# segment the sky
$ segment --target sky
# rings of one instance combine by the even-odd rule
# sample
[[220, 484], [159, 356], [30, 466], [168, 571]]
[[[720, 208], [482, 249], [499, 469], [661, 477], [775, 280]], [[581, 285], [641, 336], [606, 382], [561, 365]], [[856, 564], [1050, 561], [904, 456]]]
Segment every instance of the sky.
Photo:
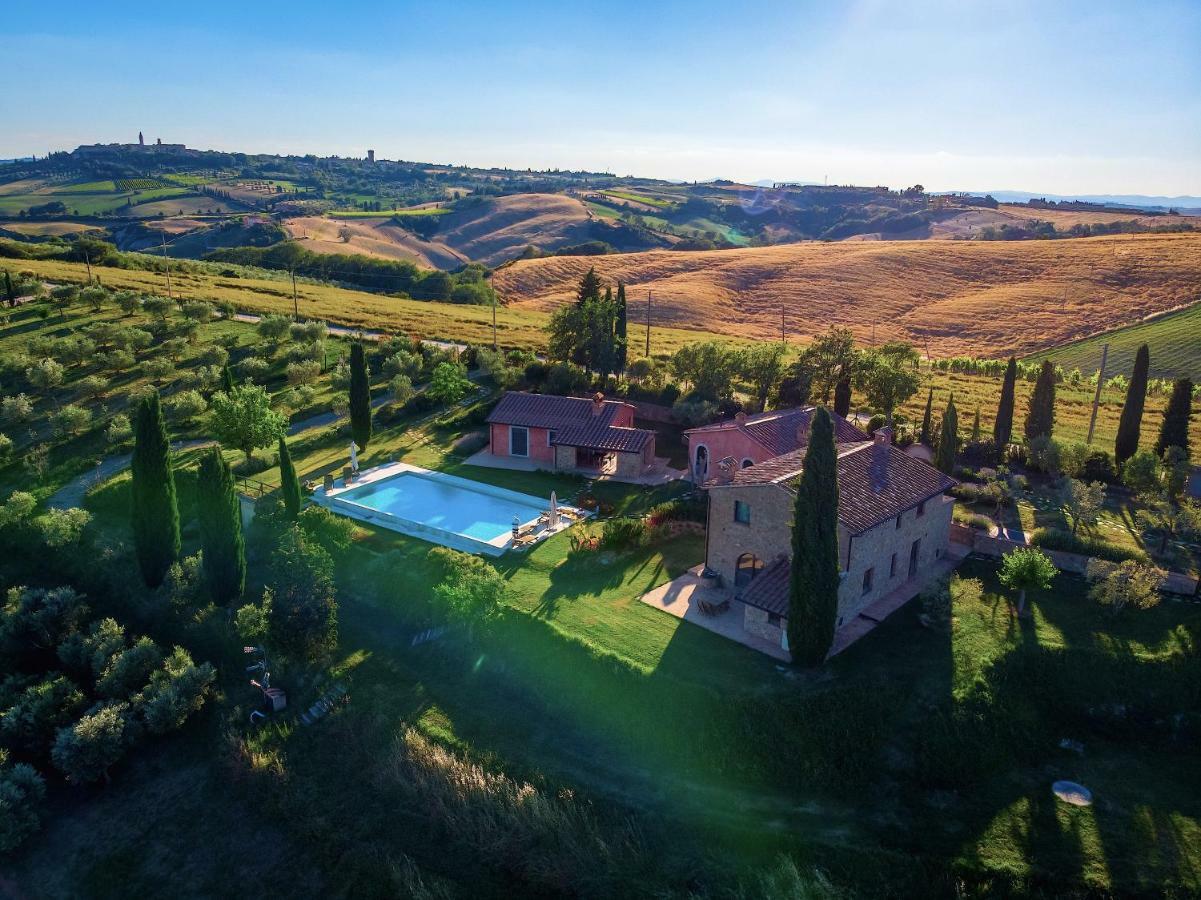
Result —
[[1201, 195], [1201, 2], [1025, 0], [695, 2], [349, 2], [73, 3], [5, 1], [4, 81], [0, 89], [0, 159], [72, 148], [82, 143], [161, 139], [206, 149], [361, 156], [487, 166], [582, 169], [682, 180], [733, 179], [925, 186], [929, 190], [1009, 189], [1062, 194]]

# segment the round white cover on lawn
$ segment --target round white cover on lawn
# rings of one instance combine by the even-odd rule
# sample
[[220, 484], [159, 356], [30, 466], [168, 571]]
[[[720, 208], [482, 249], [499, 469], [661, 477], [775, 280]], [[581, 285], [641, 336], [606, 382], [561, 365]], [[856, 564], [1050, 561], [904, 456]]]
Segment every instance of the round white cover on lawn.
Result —
[[1055, 795], [1061, 800], [1072, 805], [1081, 806], [1090, 806], [1092, 802], [1092, 793], [1088, 788], [1071, 781], [1062, 780], [1053, 783], [1052, 788]]

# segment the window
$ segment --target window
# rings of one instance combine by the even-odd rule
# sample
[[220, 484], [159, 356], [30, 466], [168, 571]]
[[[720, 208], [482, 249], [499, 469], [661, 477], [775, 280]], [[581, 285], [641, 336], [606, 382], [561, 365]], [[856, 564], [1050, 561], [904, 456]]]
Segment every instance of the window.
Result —
[[923, 501], [917, 505], [916, 516], [919, 517], [923, 516], [925, 511], [925, 501]]
[[515, 456], [524, 457], [529, 456], [528, 428], [516, 426], [511, 426], [509, 431], [510, 439], [510, 455]]
[[782, 619], [781, 615], [776, 613], [768, 613], [768, 625], [778, 626], [777, 627], [781, 625]]
[[749, 458], [744, 458], [741, 463], [741, 468], [745, 469], [754, 465], [754, 461]]
[[865, 595], [871, 591], [873, 582], [874, 572], [874, 568], [869, 568], [864, 572], [862, 592]]
[[734, 504], [734, 521], [743, 524], [750, 524], [750, 506], [745, 502], [736, 500]]
[[556, 436], [556, 431], [552, 429], [547, 431], [547, 447], [552, 447]]
[[895, 523], [895, 527], [898, 531], [901, 528], [903, 515], [897, 515]]
[[889, 573], [890, 577], [895, 577], [897, 570], [897, 554], [893, 553], [891, 556], [890, 565], [890, 569]]
[[737, 558], [735, 576], [735, 587], [742, 587], [749, 583], [763, 569], [763, 561], [751, 553], [745, 553]]

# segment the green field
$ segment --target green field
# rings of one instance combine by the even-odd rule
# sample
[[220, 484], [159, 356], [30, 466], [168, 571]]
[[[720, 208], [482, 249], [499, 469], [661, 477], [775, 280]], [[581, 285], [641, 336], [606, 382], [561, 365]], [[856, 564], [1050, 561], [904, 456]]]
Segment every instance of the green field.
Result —
[[614, 198], [636, 202], [664, 209], [668, 209], [673, 208], [676, 204], [668, 200], [627, 191], [610, 190], [606, 190], [601, 193]]
[[157, 179], [129, 179], [137, 189], [121, 190], [111, 181], [96, 181], [64, 184], [56, 183], [34, 192], [0, 195], [0, 215], [15, 216], [22, 211], [54, 201], [61, 202], [67, 207], [66, 215], [94, 216], [116, 213], [129, 206], [189, 194], [188, 188], [167, 186]]
[[1104, 343], [1110, 344], [1106, 373], [1121, 373], [1129, 376], [1138, 347], [1145, 342], [1150, 347], [1150, 377], [1189, 377], [1201, 382], [1201, 302], [1194, 305], [1140, 324], [1094, 336], [1047, 351], [1032, 358], [1050, 358], [1067, 369], [1078, 368], [1086, 372], [1095, 372], [1099, 367]]

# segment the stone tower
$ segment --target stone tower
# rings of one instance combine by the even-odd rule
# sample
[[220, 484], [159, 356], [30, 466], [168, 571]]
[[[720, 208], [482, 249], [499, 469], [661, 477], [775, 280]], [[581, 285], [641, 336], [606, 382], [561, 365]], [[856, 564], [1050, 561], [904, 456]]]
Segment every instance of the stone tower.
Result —
[[367, 160], [370, 164], [375, 162], [375, 151], [372, 149], [367, 149]]
[[139, 130], [138, 139], [139, 146], [144, 146], [144, 140], [143, 133]]

